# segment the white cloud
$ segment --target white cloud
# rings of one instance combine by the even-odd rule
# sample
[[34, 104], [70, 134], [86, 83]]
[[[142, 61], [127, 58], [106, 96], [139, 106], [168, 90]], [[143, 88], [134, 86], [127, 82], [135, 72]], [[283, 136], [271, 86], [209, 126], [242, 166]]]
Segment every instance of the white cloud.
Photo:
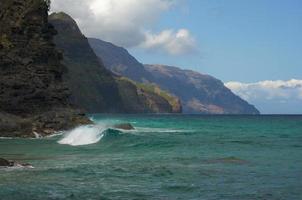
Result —
[[274, 81], [268, 80], [254, 83], [250, 83], [232, 82], [225, 83], [226, 87], [230, 89], [236, 94], [251, 103], [256, 105], [264, 113], [302, 113], [302, 80], [292, 79], [291, 80], [285, 81], [280, 80]]
[[[177, 55], [190, 52], [194, 45], [194, 41], [188, 30], [182, 29], [175, 33], [169, 30], [162, 31], [159, 35], [152, 33], [152, 27], [160, 18], [162, 13], [167, 11], [179, 2], [179, 0], [98, 0], [52, 0], [51, 11], [56, 12], [63, 11], [72, 16], [78, 23], [83, 33], [89, 37], [96, 37], [116, 44], [125, 47], [138, 47], [145, 48], [160, 49], [172, 54]], [[157, 41], [165, 35], [169, 35], [170, 39], [167, 39], [159, 44]]]
[[165, 30], [161, 32], [158, 34], [153, 34], [149, 32], [146, 32], [146, 40], [140, 45], [144, 48], [154, 50], [162, 50], [170, 54], [175, 55], [179, 55], [191, 53], [195, 52], [197, 49], [194, 38], [192, 36], [188, 29], [181, 29], [177, 31], [176, 32], [172, 30]]
[[225, 84], [225, 85], [238, 95], [247, 100], [251, 100], [260, 98], [263, 99], [285, 99], [296, 98], [302, 99], [302, 80], [301, 80], [291, 79], [293, 80], [285, 81], [280, 80], [274, 81], [268, 80], [255, 83], [251, 83], [229, 82]]

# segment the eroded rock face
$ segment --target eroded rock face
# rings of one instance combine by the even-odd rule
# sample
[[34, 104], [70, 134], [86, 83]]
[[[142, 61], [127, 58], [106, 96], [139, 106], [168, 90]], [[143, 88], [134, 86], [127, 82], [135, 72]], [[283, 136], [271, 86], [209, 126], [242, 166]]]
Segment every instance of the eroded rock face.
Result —
[[70, 128], [82, 123], [88, 123], [89, 121], [83, 114], [72, 107], [68, 99], [70, 94], [66, 85], [62, 80], [62, 76], [66, 69], [60, 62], [62, 55], [57, 51], [53, 41], [53, 36], [57, 33], [53, 26], [48, 23], [48, 7], [44, 0], [1, 0], [0, 3], [0, 100], [0, 136], [13, 136], [32, 137], [34, 131], [39, 131], [43, 134], [50, 134], [55, 131]]

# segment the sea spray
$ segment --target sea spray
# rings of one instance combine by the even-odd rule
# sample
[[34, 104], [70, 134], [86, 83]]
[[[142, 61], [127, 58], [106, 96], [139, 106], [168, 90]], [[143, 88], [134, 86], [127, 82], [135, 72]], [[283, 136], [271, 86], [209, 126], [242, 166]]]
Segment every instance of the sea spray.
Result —
[[81, 126], [70, 131], [64, 134], [63, 138], [57, 142], [60, 144], [65, 144], [73, 146], [77, 146], [84, 145], [93, 144], [99, 142], [103, 136], [103, 132], [108, 128], [106, 126], [98, 124], [99, 125], [91, 125]]

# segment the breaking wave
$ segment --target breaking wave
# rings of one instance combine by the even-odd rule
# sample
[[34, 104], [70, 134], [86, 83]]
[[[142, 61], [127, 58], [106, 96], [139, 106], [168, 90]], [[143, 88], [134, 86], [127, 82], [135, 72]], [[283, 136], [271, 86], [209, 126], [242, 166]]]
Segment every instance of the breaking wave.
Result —
[[175, 129], [157, 128], [137, 127], [136, 126], [134, 130], [124, 130], [113, 127], [115, 126], [113, 125], [120, 121], [94, 121], [97, 123], [93, 125], [87, 125], [78, 127], [70, 131], [65, 132], [61, 132], [55, 135], [54, 136], [63, 134], [62, 135], [62, 139], [59, 140], [58, 143], [67, 145], [76, 146], [88, 145], [97, 143], [105, 136], [115, 135], [117, 130], [118, 131], [118, 135], [121, 134], [143, 135], [151, 133], [183, 133], [181, 132], [187, 133], [192, 131], [190, 130], [179, 130]]
[[107, 128], [106, 126], [102, 125], [88, 125], [84, 126], [81, 126], [70, 131], [64, 134], [63, 138], [57, 142], [60, 144], [65, 144], [73, 146], [77, 146], [93, 144], [99, 142], [102, 138], [104, 134], [104, 132]]

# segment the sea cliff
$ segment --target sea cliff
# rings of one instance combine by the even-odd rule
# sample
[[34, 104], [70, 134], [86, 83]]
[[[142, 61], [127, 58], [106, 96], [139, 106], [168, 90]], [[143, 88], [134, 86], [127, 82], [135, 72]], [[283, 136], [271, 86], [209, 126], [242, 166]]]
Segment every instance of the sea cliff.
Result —
[[152, 85], [144, 84], [140, 84], [120, 76], [113, 73], [104, 66], [102, 59], [98, 58], [89, 44], [88, 40], [79, 28], [75, 20], [66, 13], [61, 12], [59, 13], [52, 13], [49, 17], [50, 24], [53, 24], [58, 33], [55, 37], [55, 44], [60, 49], [64, 56], [63, 63], [67, 68], [69, 73], [65, 74], [63, 78], [71, 89], [71, 102], [91, 113], [170, 113], [181, 112], [181, 108], [179, 99], [159, 89], [155, 90], [150, 89]]
[[11, 137], [33, 137], [37, 134], [46, 135], [52, 134], [56, 131], [69, 129], [81, 124], [86, 124], [90, 122], [81, 111], [75, 108], [69, 101], [70, 92], [67, 86], [63, 81], [62, 77], [66, 70], [65, 66], [61, 64], [62, 54], [57, 51], [53, 41], [53, 36], [57, 33], [53, 26], [48, 23], [48, 7], [47, 2], [40, 0], [0, 0], [0, 90], [0, 136]]

